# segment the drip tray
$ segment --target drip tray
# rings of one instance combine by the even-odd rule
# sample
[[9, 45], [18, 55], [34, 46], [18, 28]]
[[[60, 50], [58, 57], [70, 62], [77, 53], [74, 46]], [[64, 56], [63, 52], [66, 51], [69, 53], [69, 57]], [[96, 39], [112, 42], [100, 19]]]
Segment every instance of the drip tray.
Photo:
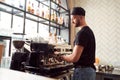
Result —
[[65, 65], [57, 65], [51, 66], [53, 65], [47, 66], [35, 67], [29, 66], [25, 66], [25, 68], [26, 70], [31, 72], [34, 73], [45, 76], [50, 76], [50, 77], [59, 75], [63, 73], [68, 71], [69, 70], [73, 68], [73, 64], [67, 64]]

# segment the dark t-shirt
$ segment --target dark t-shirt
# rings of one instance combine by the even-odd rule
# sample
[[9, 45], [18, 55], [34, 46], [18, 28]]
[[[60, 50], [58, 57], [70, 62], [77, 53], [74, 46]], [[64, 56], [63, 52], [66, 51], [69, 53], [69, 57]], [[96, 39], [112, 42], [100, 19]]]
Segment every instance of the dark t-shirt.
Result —
[[82, 66], [93, 66], [93, 65], [95, 61], [95, 51], [96, 47], [94, 34], [92, 30], [87, 26], [86, 26], [82, 28], [77, 34], [74, 41], [74, 45], [80, 45], [84, 47], [84, 49], [79, 60], [77, 61], [79, 62], [75, 62], [74, 65], [77, 66], [81, 65]]

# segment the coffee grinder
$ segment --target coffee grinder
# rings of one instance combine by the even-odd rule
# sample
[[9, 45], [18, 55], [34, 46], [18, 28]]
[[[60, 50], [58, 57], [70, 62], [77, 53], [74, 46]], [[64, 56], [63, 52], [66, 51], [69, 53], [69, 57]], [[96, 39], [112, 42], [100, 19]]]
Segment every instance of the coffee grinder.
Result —
[[25, 41], [21, 40], [13, 40], [13, 46], [15, 47], [16, 51], [13, 53], [11, 62], [10, 67], [10, 69], [21, 71], [24, 71], [24, 64], [22, 63], [26, 62], [28, 55], [29, 54], [23, 51], [23, 47], [25, 43]]

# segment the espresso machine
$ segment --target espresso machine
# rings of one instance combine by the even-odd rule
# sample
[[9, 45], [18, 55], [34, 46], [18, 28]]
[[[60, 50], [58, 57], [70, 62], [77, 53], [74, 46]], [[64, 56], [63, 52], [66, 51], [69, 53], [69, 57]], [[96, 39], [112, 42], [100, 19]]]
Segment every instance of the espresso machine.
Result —
[[61, 47], [56, 47], [56, 45], [49, 44], [47, 43], [43, 43], [31, 42], [30, 45], [30, 49], [31, 51], [29, 55], [28, 61], [26, 63], [25, 67], [25, 71], [36, 74], [50, 77], [56, 76], [63, 73], [64, 72], [68, 71], [69, 69], [73, 68], [73, 64], [65, 62], [65, 61], [59, 59], [60, 56], [65, 54], [54, 54], [55, 50], [56, 51], [61, 49], [57, 49]]
[[24, 48], [25, 41], [21, 40], [13, 40], [13, 46], [14, 46], [16, 50], [12, 55], [11, 64], [10, 65], [10, 69], [14, 70], [23, 71], [24, 71], [24, 64], [27, 60], [29, 53], [23, 51], [23, 46]]

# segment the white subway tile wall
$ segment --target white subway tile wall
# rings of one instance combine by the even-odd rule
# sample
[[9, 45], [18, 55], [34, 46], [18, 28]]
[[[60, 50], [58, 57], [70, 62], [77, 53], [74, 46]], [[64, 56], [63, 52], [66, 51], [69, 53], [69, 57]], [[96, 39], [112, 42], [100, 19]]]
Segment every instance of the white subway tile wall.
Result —
[[120, 66], [120, 56], [119, 58], [120, 54], [120, 24], [120, 0], [75, 0], [75, 6], [79, 6], [83, 7], [86, 11], [86, 17], [87, 23], [91, 28], [94, 32], [96, 39], [96, 58], [97, 56], [100, 60], [100, 64], [106, 64], [116, 66]]

